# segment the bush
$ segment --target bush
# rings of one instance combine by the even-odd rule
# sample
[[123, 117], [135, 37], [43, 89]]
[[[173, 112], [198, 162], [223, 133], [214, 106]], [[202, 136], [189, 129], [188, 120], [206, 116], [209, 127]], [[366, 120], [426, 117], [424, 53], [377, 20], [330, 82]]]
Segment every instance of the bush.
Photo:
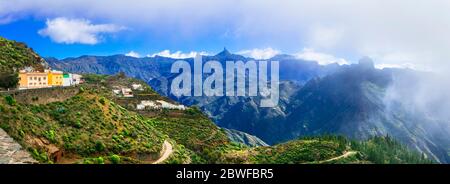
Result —
[[113, 154], [115, 155], [111, 155], [110, 158], [111, 163], [115, 164], [119, 164], [121, 160], [120, 157], [120, 156]]
[[44, 132], [44, 137], [45, 137], [49, 140], [54, 143], [56, 142], [56, 135], [55, 131], [51, 130], [47, 131]]
[[74, 125], [74, 127], [80, 129], [78, 128], [82, 128], [82, 126], [81, 122], [77, 120]]
[[98, 141], [95, 143], [95, 147], [96, 151], [101, 152], [103, 152], [105, 150], [105, 146], [104, 143], [100, 142], [102, 141]]
[[3, 129], [3, 130], [8, 132], [11, 128], [10, 125], [6, 123], [1, 123], [0, 121], [0, 128]]
[[8, 105], [12, 106], [16, 105], [17, 102], [16, 101], [13, 97], [8, 95], [8, 96], [5, 97], [5, 99]]
[[89, 159], [85, 159], [83, 162], [83, 164], [94, 164], [94, 162], [93, 161]]
[[102, 98], [99, 98], [99, 102], [103, 105], [107, 104], [106, 103], [106, 99], [104, 97], [100, 97]]
[[17, 85], [19, 81], [18, 74], [16, 73], [4, 72], [0, 72], [0, 88], [6, 88], [4, 89], [11, 88], [15, 88]]
[[19, 136], [23, 137], [21, 138], [25, 137], [25, 132], [23, 130], [19, 130]]
[[185, 110], [185, 113], [189, 115], [194, 115], [201, 114], [201, 110], [196, 106], [191, 106], [191, 107]]
[[95, 163], [98, 164], [104, 164], [104, 160], [103, 157], [99, 157], [95, 159]]

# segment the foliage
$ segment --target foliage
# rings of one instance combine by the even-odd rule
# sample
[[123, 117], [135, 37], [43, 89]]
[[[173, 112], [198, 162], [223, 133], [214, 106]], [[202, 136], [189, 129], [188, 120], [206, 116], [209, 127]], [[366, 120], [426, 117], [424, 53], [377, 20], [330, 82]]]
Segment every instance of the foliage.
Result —
[[[342, 136], [328, 135], [322, 135], [324, 136], [307, 137], [268, 147], [261, 147], [246, 149], [235, 148], [226, 150], [221, 159], [221, 163], [239, 163], [290, 164], [313, 163], [337, 163], [341, 164], [350, 163], [365, 163], [386, 164], [413, 163], [417, 164], [430, 163], [434, 163], [430, 160], [425, 158], [419, 154], [411, 151], [401, 144], [389, 137], [375, 137], [365, 141], [359, 141], [349, 140]], [[347, 156], [342, 156], [350, 152], [354, 153]]]
[[[42, 148], [37, 145], [29, 144], [25, 139], [35, 139], [47, 140], [52, 144], [59, 148], [64, 150], [65, 155], [81, 158], [89, 158], [100, 154], [105, 155], [118, 155], [120, 156], [135, 153], [146, 155], [158, 155], [162, 148], [162, 144], [166, 137], [152, 126], [146, 123], [147, 119], [133, 112], [131, 112], [112, 102], [105, 103], [105, 105], [100, 103], [102, 98], [101, 94], [94, 93], [92, 88], [86, 87], [86, 93], [81, 93], [69, 99], [62, 102], [54, 102], [43, 105], [23, 104], [15, 102], [14, 98], [6, 96], [4, 101], [0, 101], [2, 113], [0, 113], [0, 125], [11, 136], [25, 147], [30, 147], [38, 150]], [[40, 154], [35, 154], [36, 157], [44, 157]], [[46, 162], [45, 158], [38, 161]], [[105, 102], [108, 100], [104, 98]]]
[[30, 48], [29, 48], [23, 43], [13, 41], [0, 37], [0, 71], [11, 71], [14, 69], [18, 69], [27, 66], [33, 66], [38, 65], [42, 62], [42, 58], [41, 58]]
[[16, 105], [17, 102], [16, 101], [12, 96], [8, 95], [9, 96], [5, 96], [5, 100], [8, 105], [12, 106]]
[[361, 142], [353, 141], [351, 145], [352, 149], [358, 150], [362, 153], [361, 157], [373, 163], [380, 164], [403, 164], [407, 163], [424, 164], [428, 164], [434, 162], [425, 158], [425, 156], [420, 154], [416, 152], [411, 151], [405, 146], [396, 141], [389, 136], [384, 137], [375, 137], [370, 139], [366, 141]]
[[19, 81], [18, 73], [14, 73], [10, 71], [4, 72], [0, 71], [0, 88], [8, 89], [11, 88], [15, 88], [17, 85]]
[[[65, 101], [39, 105], [17, 103], [13, 97], [7, 96], [0, 103], [0, 127], [30, 151], [34, 158], [43, 163], [51, 163], [50, 155], [43, 148], [26, 141], [32, 139], [46, 140], [51, 144], [65, 151], [65, 155], [70, 155], [78, 159], [79, 163], [94, 164], [114, 163], [146, 163], [134, 155], [152, 158], [160, 153], [163, 140], [169, 140], [173, 147], [174, 151], [165, 163], [175, 164], [192, 163], [280, 163], [288, 164], [309, 163], [433, 163], [421, 155], [410, 151], [404, 146], [389, 137], [377, 137], [364, 141], [357, 141], [349, 140], [341, 136], [327, 135], [303, 138], [272, 146], [251, 148], [241, 144], [230, 142], [226, 134], [201, 112], [198, 107], [191, 107], [183, 112], [174, 113], [169, 110], [151, 117], [146, 117], [123, 108], [124, 104], [130, 105], [129, 101], [118, 101], [111, 93], [111, 85], [121, 86], [132, 83], [142, 83], [142, 81], [127, 78], [123, 75], [114, 76], [98, 75], [84, 75], [87, 84], [80, 86], [80, 93]], [[158, 99], [163, 99], [150, 88], [145, 84], [143, 94]], [[347, 157], [338, 158], [349, 151], [357, 153]]]
[[119, 155], [114, 154], [110, 156], [109, 159], [110, 160], [112, 164], [120, 164], [120, 162], [121, 160]]
[[210, 120], [205, 117], [201, 114], [194, 116], [189, 115], [178, 117], [159, 117], [151, 119], [146, 123], [152, 124], [160, 131], [168, 135], [178, 143], [184, 145], [188, 149], [193, 151], [202, 158], [196, 159], [199, 161], [206, 161], [210, 163], [214, 163], [220, 156], [220, 151], [214, 151], [220, 147], [225, 146], [230, 143], [229, 142], [228, 138], [223, 131], [222, 131]]

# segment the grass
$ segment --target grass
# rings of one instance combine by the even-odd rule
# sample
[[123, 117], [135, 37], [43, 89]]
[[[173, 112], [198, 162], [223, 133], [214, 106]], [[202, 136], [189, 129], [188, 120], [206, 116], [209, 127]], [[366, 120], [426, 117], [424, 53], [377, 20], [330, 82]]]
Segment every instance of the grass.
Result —
[[151, 124], [147, 123], [147, 119], [136, 113], [129, 111], [109, 100], [94, 93], [92, 89], [89, 89], [63, 102], [56, 102], [43, 105], [17, 104], [11, 105], [9, 98], [3, 98], [0, 102], [2, 112], [0, 115], [0, 125], [10, 135], [24, 145], [32, 150], [36, 150], [40, 154], [35, 154], [35, 158], [44, 162], [52, 160], [51, 155], [47, 154], [48, 159], [43, 159], [42, 152], [48, 152], [50, 145], [56, 146], [59, 150], [63, 150], [67, 155], [74, 155], [84, 158], [94, 157], [113, 154], [128, 157], [132, 157], [137, 153], [141, 154], [158, 155], [161, 150], [162, 142], [168, 137], [155, 129]]
[[14, 68], [16, 72], [21, 68], [28, 66], [32, 66], [38, 69], [43, 69], [41, 64], [44, 60], [35, 53], [31, 48], [27, 47], [24, 43], [8, 40], [0, 36], [0, 72], [5, 71], [10, 71]]

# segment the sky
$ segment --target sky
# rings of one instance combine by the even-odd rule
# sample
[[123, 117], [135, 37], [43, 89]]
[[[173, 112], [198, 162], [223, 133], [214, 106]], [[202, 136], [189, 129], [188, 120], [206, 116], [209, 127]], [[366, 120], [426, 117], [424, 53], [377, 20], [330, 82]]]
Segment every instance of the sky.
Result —
[[354, 63], [364, 56], [370, 56], [375, 62], [377, 67], [404, 67], [421, 70], [444, 72], [450, 68], [450, 10], [450, 1], [438, 0], [419, 1], [401, 0], [392, 1], [384, 0], [263, 0], [166, 0], [162, 1], [142, 0], [32, 0], [0, 0], [0, 36], [26, 43], [42, 56], [62, 58], [86, 55], [103, 55], [124, 54], [134, 57], [142, 57], [158, 55], [181, 58], [190, 57], [196, 54], [215, 54], [225, 47], [232, 52], [260, 59], [266, 59], [281, 53], [290, 54], [302, 59], [315, 60], [322, 64], [335, 63], [343, 64]]

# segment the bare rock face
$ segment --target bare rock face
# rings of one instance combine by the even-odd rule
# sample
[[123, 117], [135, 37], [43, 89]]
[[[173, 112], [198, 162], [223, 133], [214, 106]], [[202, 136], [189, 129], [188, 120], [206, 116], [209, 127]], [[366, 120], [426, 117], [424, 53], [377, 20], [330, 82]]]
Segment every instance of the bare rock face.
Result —
[[23, 150], [21, 146], [10, 137], [4, 130], [0, 129], [0, 164], [24, 164], [37, 163], [26, 150]]
[[244, 132], [239, 131], [232, 129], [221, 128], [227, 133], [227, 134], [231, 141], [241, 143], [250, 146], [254, 147], [257, 146], [267, 146], [269, 145], [257, 137], [253, 135], [248, 134]]
[[56, 145], [50, 143], [47, 139], [43, 138], [36, 138], [26, 137], [26, 142], [34, 147], [36, 147], [40, 149], [45, 150], [49, 156], [49, 159], [56, 163], [56, 162], [60, 161], [60, 160], [64, 154], [63, 150], [59, 149]]

